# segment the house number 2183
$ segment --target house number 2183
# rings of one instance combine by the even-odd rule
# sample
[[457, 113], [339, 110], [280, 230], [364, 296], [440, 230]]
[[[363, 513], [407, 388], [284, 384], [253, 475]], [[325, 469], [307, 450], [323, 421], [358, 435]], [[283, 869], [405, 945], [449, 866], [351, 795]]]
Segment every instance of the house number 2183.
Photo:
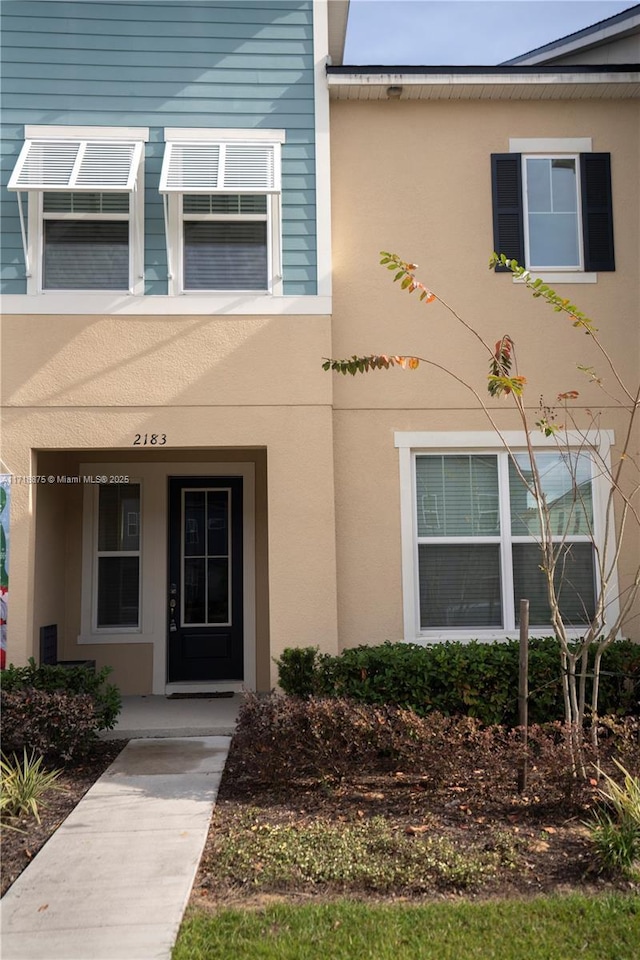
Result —
[[161, 446], [166, 444], [167, 440], [166, 434], [147, 433], [143, 434], [136, 434], [132, 445], [159, 445]]

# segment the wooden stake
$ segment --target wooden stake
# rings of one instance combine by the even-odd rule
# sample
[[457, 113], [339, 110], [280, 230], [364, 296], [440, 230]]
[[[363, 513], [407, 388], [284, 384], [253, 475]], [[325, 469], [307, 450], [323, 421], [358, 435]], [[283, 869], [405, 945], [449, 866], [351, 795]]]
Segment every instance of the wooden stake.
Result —
[[521, 728], [523, 751], [518, 777], [518, 787], [520, 794], [527, 789], [528, 779], [528, 654], [529, 630], [529, 600], [520, 600], [519, 669], [519, 678], [518, 701], [519, 723]]

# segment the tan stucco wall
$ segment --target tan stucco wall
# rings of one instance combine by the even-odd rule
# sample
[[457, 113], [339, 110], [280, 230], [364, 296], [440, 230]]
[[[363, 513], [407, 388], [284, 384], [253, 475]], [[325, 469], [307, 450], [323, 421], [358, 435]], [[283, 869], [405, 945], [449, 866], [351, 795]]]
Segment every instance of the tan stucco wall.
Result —
[[[599, 274], [595, 284], [562, 284], [556, 288], [593, 317], [625, 381], [637, 385], [640, 356], [639, 214], [640, 208], [640, 105], [636, 102], [332, 102], [332, 125], [334, 282], [333, 357], [370, 353], [419, 354], [451, 368], [485, 394], [486, 356], [472, 336], [460, 328], [440, 304], [424, 305], [400, 290], [377, 261], [383, 248], [419, 264], [418, 276], [479, 330], [491, 345], [507, 332], [516, 340], [521, 374], [528, 376], [528, 402], [535, 411], [541, 393], [553, 403], [558, 390], [580, 389], [583, 404], [601, 412], [600, 425], [622, 434], [624, 423], [607, 395], [576, 370], [576, 364], [595, 365], [615, 395], [613, 377], [590, 339], [572, 328], [569, 321], [534, 299], [505, 275], [487, 270], [492, 244], [490, 153], [509, 151], [509, 137], [593, 137], [593, 150], [612, 153], [616, 272]], [[471, 394], [443, 374], [424, 365], [414, 372], [394, 370], [334, 378], [337, 541], [340, 643], [344, 646], [399, 638], [403, 635], [398, 451], [394, 447], [393, 431], [460, 431], [492, 429]], [[640, 551], [637, 525], [630, 529], [620, 566], [623, 585]], [[501, 427], [519, 429], [505, 401], [493, 404]], [[640, 638], [637, 621], [629, 620], [628, 633]], [[576, 409], [583, 426], [589, 424], [589, 415]]]
[[[327, 317], [302, 316], [254, 317], [223, 316], [195, 317], [74, 316], [20, 315], [3, 318], [3, 402], [16, 406], [104, 407], [114, 410], [114, 426], [118, 423], [117, 411], [123, 407], [182, 406], [290, 405], [300, 403], [327, 403], [331, 394], [315, 360], [327, 353], [330, 331]], [[139, 414], [136, 433], [161, 427], [155, 418], [148, 421]], [[129, 448], [134, 436], [118, 436], [118, 444]], [[184, 445], [183, 438], [173, 435], [170, 445]]]
[[[337, 650], [331, 382], [320, 370], [320, 360], [330, 352], [328, 318], [148, 318], [40, 317], [6, 317], [3, 339], [6, 346], [4, 388], [9, 405], [4, 414], [3, 457], [14, 476], [79, 474], [79, 464], [91, 462], [253, 462], [256, 470], [256, 660], [258, 689], [268, 689], [277, 679], [272, 659], [287, 645], [316, 644], [327, 650]], [[60, 654], [70, 659], [89, 656], [114, 667], [114, 678], [126, 693], [151, 690], [151, 652], [149, 644], [76, 645], [80, 618], [82, 491], [80, 487], [16, 485], [12, 504], [9, 657], [19, 664], [36, 649], [38, 630], [43, 623], [58, 622], [61, 631]], [[167, 444], [159, 451], [132, 446], [136, 433], [167, 434]], [[33, 559], [36, 537], [39, 547], [37, 564]], [[65, 543], [65, 563], [60, 558], [61, 543]]]

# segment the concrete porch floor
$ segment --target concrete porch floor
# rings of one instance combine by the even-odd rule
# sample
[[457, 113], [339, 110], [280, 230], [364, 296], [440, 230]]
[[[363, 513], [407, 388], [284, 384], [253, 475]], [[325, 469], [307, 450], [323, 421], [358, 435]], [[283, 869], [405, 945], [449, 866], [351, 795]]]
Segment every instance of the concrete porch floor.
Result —
[[205, 699], [170, 699], [163, 695], [127, 696], [122, 697], [122, 709], [114, 729], [100, 733], [101, 739], [164, 738], [230, 736], [234, 733], [238, 712], [243, 699], [243, 694], [234, 694], [233, 697]]

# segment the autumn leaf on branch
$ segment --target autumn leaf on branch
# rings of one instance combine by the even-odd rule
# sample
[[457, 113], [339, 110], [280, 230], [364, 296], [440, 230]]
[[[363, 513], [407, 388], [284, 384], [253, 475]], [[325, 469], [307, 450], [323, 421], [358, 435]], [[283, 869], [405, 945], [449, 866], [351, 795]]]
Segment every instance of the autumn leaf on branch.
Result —
[[382, 251], [381, 256], [380, 264], [386, 266], [388, 270], [395, 271], [394, 282], [401, 281], [401, 289], [405, 289], [410, 293], [420, 290], [420, 300], [430, 303], [437, 299], [436, 295], [415, 277], [415, 272], [417, 268], [417, 264], [406, 262], [401, 260], [398, 255]]
[[419, 365], [420, 358], [413, 356], [387, 355], [376, 355], [360, 356], [354, 355], [350, 358], [344, 359], [323, 358], [322, 368], [326, 371], [331, 370], [345, 375], [349, 374], [354, 376], [358, 373], [364, 373], [374, 369], [388, 369], [395, 366], [405, 369], [415, 370]]
[[558, 394], [557, 398], [558, 402], [577, 399], [579, 396], [579, 392], [575, 390], [570, 390], [565, 392]]

